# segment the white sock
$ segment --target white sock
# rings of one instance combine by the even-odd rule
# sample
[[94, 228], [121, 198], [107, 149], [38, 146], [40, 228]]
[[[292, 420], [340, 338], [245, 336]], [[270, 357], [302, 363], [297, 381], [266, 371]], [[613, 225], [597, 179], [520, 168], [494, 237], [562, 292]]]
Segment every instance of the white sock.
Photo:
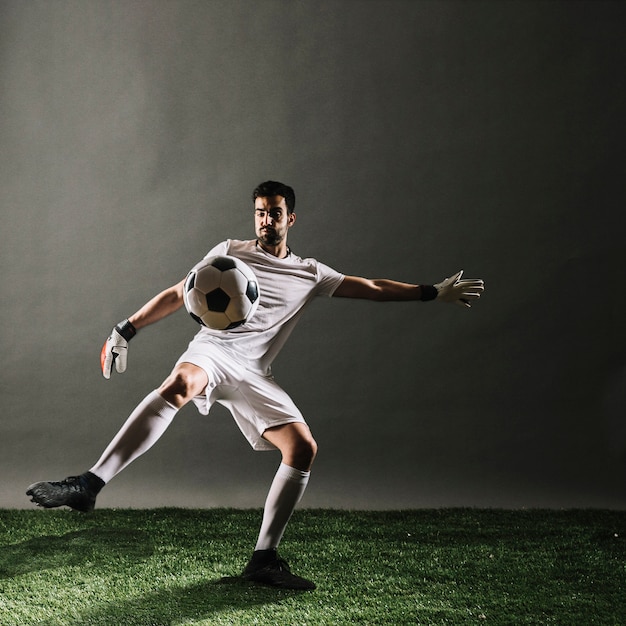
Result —
[[309, 480], [310, 472], [301, 471], [281, 463], [274, 478], [266, 499], [260, 532], [255, 550], [263, 550], [274, 549], [278, 547], [290, 518], [295, 508], [302, 496]]
[[168, 402], [155, 390], [145, 397], [135, 409], [106, 449], [98, 461], [90, 470], [94, 474], [107, 483], [128, 465], [154, 445], [168, 427], [178, 410], [175, 406]]

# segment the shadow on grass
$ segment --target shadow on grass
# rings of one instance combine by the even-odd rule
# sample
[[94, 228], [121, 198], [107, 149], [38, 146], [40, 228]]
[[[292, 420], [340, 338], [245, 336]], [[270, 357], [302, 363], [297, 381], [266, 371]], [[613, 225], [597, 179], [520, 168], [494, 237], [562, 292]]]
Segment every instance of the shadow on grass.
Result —
[[[142, 595], [106, 600], [101, 597], [92, 605], [88, 599], [78, 612], [73, 611], [71, 619], [63, 615], [37, 621], [46, 626], [58, 626], [72, 623], [98, 626], [164, 626], [189, 620], [204, 620], [225, 612], [238, 612], [264, 605], [275, 604], [302, 592], [275, 589], [255, 584], [236, 577], [225, 577], [186, 585], [169, 584]], [[87, 567], [102, 571], [109, 570], [114, 562], [116, 572], [150, 558], [154, 552], [154, 542], [150, 534], [144, 530], [91, 528], [67, 533], [63, 535], [47, 535], [33, 538], [18, 544], [0, 546], [0, 580], [69, 567]]]
[[298, 591], [279, 590], [254, 584], [234, 577], [181, 586], [170, 586], [139, 597], [114, 601], [107, 605], [101, 605], [81, 613], [77, 622], [91, 626], [117, 626], [121, 624], [128, 626], [168, 626], [174, 623], [184, 623], [188, 620], [209, 620], [219, 614], [234, 612], [233, 619], [241, 612], [264, 605], [278, 604], [286, 598], [303, 593]]
[[110, 563], [112, 553], [122, 560], [135, 562], [149, 558], [154, 550], [153, 542], [147, 532], [131, 529], [96, 529], [79, 530], [60, 536], [43, 536], [34, 538], [19, 544], [0, 546], [0, 578], [9, 578], [33, 572], [55, 569], [62, 567], [81, 565], [88, 562], [96, 566]]

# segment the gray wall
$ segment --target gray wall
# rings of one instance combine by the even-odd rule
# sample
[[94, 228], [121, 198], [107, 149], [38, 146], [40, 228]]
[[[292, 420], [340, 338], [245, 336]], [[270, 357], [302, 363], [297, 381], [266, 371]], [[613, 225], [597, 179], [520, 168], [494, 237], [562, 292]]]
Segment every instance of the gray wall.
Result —
[[[250, 191], [259, 181], [274, 177], [294, 185], [298, 195], [298, 221], [289, 238], [293, 249], [347, 273], [432, 283], [459, 269], [486, 280], [488, 292], [472, 311], [436, 303], [385, 304], [335, 300], [315, 302], [276, 364], [275, 375], [304, 411], [321, 448], [303, 507], [392, 508], [447, 506], [542, 507], [626, 507], [624, 224], [625, 4], [596, 2], [301, 1], [12, 1], [0, 3], [1, 289], [0, 507], [30, 507], [23, 490], [30, 482], [80, 473], [92, 464], [136, 403], [161, 382], [196, 329], [184, 311], [142, 332], [131, 344], [128, 373], [105, 382], [99, 370], [99, 350], [112, 325], [181, 277], [211, 246], [227, 237], [253, 237]], [[251, 451], [223, 409], [204, 418], [188, 405], [155, 448], [115, 479], [100, 497], [100, 506], [261, 506], [279, 457]]]

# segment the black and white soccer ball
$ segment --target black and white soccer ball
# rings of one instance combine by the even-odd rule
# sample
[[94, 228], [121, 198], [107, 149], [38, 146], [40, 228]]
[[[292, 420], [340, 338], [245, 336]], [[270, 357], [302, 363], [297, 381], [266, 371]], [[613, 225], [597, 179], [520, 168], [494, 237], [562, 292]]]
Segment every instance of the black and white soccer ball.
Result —
[[258, 282], [252, 270], [242, 261], [234, 257], [221, 255], [207, 258], [192, 268], [184, 281], [183, 297], [185, 306], [192, 318], [202, 325], [215, 330], [229, 330], [244, 324], [255, 312], [259, 304], [260, 294]]

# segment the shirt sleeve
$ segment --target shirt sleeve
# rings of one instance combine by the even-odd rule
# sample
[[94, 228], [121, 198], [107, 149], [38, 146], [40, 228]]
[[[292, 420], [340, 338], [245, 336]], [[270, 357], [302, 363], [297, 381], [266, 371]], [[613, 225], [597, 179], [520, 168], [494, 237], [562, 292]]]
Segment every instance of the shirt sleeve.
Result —
[[345, 275], [320, 262], [317, 262], [318, 270], [318, 295], [326, 296], [330, 297], [344, 280]]

